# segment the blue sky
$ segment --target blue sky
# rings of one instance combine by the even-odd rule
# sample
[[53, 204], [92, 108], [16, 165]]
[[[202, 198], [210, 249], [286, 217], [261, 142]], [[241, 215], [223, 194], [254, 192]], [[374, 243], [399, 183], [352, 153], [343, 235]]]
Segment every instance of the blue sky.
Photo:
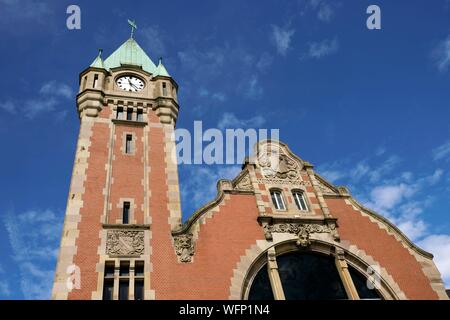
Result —
[[[136, 39], [154, 61], [163, 55], [164, 63], [179, 85], [180, 114], [177, 127], [191, 129], [195, 120], [203, 120], [203, 128], [280, 128], [280, 137], [300, 157], [313, 163], [317, 171], [338, 185], [347, 185], [354, 196], [367, 206], [390, 218], [417, 243], [432, 253], [450, 288], [450, 1], [383, 1], [313, 0], [291, 1], [135, 1], [131, 2], [0, 0], [0, 21], [2, 74], [0, 80], [0, 144], [3, 151], [0, 160], [0, 299], [32, 299], [49, 297], [64, 214], [79, 124], [75, 106], [75, 94], [78, 89], [78, 74], [90, 64], [101, 47], [107, 56], [130, 36], [126, 18], [134, 18], [138, 25]], [[183, 215], [186, 219], [197, 207], [215, 196], [215, 181], [220, 178], [233, 178], [239, 166], [180, 165]], [[66, 25], [66, 7], [75, 3], [81, 7], [81, 30], [67, 30]], [[366, 29], [366, 9], [372, 3], [381, 7], [382, 30]]]

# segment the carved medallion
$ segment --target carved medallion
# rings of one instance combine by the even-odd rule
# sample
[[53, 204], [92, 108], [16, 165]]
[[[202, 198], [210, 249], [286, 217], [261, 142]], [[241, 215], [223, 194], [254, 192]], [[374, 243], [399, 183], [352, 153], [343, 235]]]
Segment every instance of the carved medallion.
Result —
[[179, 259], [179, 261], [184, 263], [193, 261], [192, 260], [192, 255], [193, 257], [195, 251], [193, 239], [193, 235], [189, 233], [190, 234], [186, 234], [175, 236], [174, 239], [175, 251]]
[[144, 231], [117, 230], [108, 230], [107, 232], [106, 253], [110, 255], [137, 256], [143, 254], [144, 250]]
[[299, 167], [298, 162], [288, 156], [279, 146], [270, 144], [265, 144], [261, 149], [258, 155], [258, 164], [265, 178], [275, 178], [284, 180], [286, 179], [295, 180], [299, 180]]

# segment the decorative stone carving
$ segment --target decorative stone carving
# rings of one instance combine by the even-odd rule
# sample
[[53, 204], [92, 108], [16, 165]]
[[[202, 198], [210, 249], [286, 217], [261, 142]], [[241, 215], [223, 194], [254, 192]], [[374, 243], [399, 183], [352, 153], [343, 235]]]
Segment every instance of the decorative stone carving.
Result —
[[317, 185], [321, 192], [325, 194], [336, 194], [336, 192], [326, 185], [319, 179], [315, 179], [317, 180]]
[[110, 255], [127, 256], [138, 256], [144, 253], [144, 231], [117, 230], [107, 230], [106, 254]]
[[298, 238], [297, 245], [302, 247], [306, 247], [311, 244], [310, 238], [310, 234], [315, 233], [328, 233], [332, 234], [335, 232], [327, 225], [312, 224], [292, 223], [278, 223], [271, 225], [263, 225], [264, 230], [265, 232], [266, 240], [272, 240], [272, 233], [291, 233], [296, 234]]
[[283, 149], [281, 149], [278, 145], [266, 144], [261, 149], [258, 155], [258, 164], [265, 178], [274, 178], [283, 180], [287, 179], [292, 180], [298, 180], [300, 175], [299, 174], [299, 167], [298, 162], [288, 156]]
[[236, 185], [235, 188], [236, 190], [245, 191], [253, 191], [253, 187], [249, 176], [247, 173]]
[[295, 180], [290, 180], [274, 179], [260, 178], [262, 179], [257, 179], [257, 183], [260, 184], [279, 184], [297, 186], [311, 186], [311, 184], [309, 181]]
[[193, 236], [190, 232], [189, 234], [185, 234], [179, 235], [174, 237], [174, 240], [175, 250], [180, 262], [186, 263], [192, 261], [192, 255], [193, 257], [195, 251], [193, 239], [192, 240]]

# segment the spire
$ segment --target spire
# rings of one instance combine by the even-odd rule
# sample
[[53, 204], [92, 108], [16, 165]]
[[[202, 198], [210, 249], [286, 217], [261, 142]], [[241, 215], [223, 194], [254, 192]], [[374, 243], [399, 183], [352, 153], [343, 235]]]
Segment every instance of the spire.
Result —
[[90, 67], [102, 68], [102, 69], [106, 68], [104, 66], [104, 63], [102, 57], [101, 57], [103, 49], [99, 49], [98, 55], [95, 59], [91, 64]]
[[159, 60], [159, 62], [155, 72], [155, 76], [163, 76], [170, 77], [169, 73], [168, 72], [164, 66], [162, 62], [162, 57], [160, 57]]

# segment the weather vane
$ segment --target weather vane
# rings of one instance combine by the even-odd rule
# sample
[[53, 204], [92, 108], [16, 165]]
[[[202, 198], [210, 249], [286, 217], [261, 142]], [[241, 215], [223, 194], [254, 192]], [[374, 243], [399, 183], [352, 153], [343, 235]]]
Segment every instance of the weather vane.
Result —
[[133, 38], [135, 28], [136, 30], [137, 28], [137, 24], [136, 26], [135, 20], [132, 20], [128, 19], [128, 23], [131, 27], [131, 38]]

